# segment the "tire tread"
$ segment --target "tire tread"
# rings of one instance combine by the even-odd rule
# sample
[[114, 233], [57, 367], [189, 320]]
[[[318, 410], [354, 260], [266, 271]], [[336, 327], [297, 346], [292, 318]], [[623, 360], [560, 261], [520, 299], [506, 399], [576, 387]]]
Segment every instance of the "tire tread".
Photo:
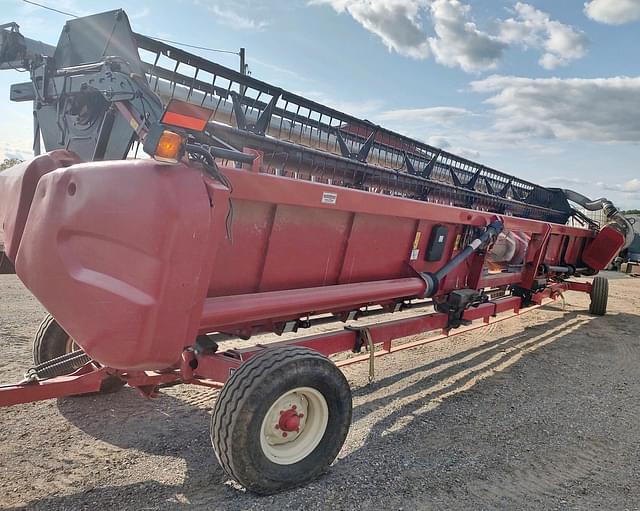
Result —
[[311, 349], [297, 346], [288, 346], [276, 348], [268, 348], [254, 356], [241, 366], [229, 379], [221, 391], [212, 415], [211, 440], [218, 459], [226, 473], [235, 479], [239, 480], [233, 457], [231, 453], [232, 449], [231, 441], [233, 424], [239, 410], [244, 403], [248, 392], [263, 375], [285, 360], [290, 362], [300, 359], [316, 358], [324, 363], [328, 360], [325, 356]]
[[589, 310], [590, 313], [595, 315], [602, 316], [606, 314], [608, 298], [608, 281], [605, 277], [597, 276], [593, 279], [592, 286], [590, 295], [591, 299]]

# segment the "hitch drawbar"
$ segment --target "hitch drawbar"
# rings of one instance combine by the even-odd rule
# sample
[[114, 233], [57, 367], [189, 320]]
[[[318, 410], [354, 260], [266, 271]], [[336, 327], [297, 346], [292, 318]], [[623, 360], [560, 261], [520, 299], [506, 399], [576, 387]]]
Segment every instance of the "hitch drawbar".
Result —
[[502, 219], [498, 217], [488, 225], [482, 235], [472, 241], [458, 254], [440, 269], [434, 273], [424, 272], [419, 275], [424, 279], [426, 286], [423, 298], [427, 298], [432, 296], [438, 291], [440, 283], [444, 277], [456, 268], [472, 255], [489, 244], [493, 243], [504, 227]]

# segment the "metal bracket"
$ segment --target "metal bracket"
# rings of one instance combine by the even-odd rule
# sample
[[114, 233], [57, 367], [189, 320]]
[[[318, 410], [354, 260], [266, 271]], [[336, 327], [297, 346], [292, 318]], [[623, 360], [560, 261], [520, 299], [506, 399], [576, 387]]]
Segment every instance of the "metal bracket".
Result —
[[448, 320], [446, 330], [457, 328], [463, 325], [467, 325], [472, 322], [463, 318], [464, 312], [469, 308], [478, 306], [489, 301], [489, 296], [481, 292], [471, 289], [459, 289], [451, 292], [444, 301], [434, 303], [436, 311], [447, 314]]
[[470, 190], [475, 190], [475, 187], [477, 182], [484, 167], [480, 165], [480, 167], [464, 186], [466, 188]]
[[194, 350], [193, 350], [196, 355], [212, 355], [217, 352], [219, 346], [211, 337], [205, 334], [197, 335], [194, 346]]
[[280, 93], [274, 95], [270, 101], [260, 114], [254, 124], [248, 123], [245, 113], [242, 107], [242, 98], [236, 91], [229, 91], [232, 99], [233, 109], [238, 129], [245, 131], [249, 131], [258, 135], [264, 136], [267, 130], [277, 103], [281, 95]]
[[357, 153], [351, 152], [348, 147], [338, 127], [334, 131], [342, 156], [349, 159], [356, 160], [362, 163], [366, 163], [367, 158], [375, 140], [375, 137], [380, 127], [375, 127], [373, 131], [366, 140]]
[[368, 380], [370, 384], [373, 381], [375, 376], [375, 349], [373, 339], [369, 328], [365, 326], [361, 327], [355, 326], [345, 326], [344, 329], [355, 332], [356, 334], [356, 340], [353, 350], [354, 353], [360, 353], [365, 342], [366, 341], [369, 354], [369, 371]]

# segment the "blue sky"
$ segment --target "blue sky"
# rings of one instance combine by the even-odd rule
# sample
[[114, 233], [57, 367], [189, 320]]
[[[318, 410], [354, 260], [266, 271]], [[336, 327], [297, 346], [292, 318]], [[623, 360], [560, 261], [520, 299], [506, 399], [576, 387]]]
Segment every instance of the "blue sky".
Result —
[[[60, 0], [48, 4], [81, 15], [122, 7], [128, 12], [134, 31], [207, 47], [235, 50], [241, 46], [247, 47], [247, 61], [254, 76], [483, 163], [544, 185], [573, 188], [591, 196], [607, 196], [624, 208], [640, 207], [640, 72], [637, 61], [640, 44], [640, 0], [531, 0], [523, 3], [510, 0], [219, 0], [124, 1]], [[31, 105], [9, 102], [9, 85], [29, 78], [12, 70], [0, 73], [3, 121], [0, 125], [0, 156], [28, 156], [31, 144]], [[67, 17], [15, 0], [0, 0], [2, 22], [16, 21], [26, 36], [54, 44]], [[235, 56], [191, 50], [234, 68], [239, 62]]]

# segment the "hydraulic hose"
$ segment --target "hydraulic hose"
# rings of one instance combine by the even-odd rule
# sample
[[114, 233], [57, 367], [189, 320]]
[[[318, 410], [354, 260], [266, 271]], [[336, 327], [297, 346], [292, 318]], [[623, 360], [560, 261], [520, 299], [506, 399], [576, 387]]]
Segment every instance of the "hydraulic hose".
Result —
[[430, 297], [438, 291], [439, 284], [444, 277], [456, 268], [470, 256], [477, 251], [487, 243], [493, 241], [503, 229], [503, 223], [501, 219], [497, 219], [488, 225], [482, 235], [472, 241], [459, 253], [439, 270], [434, 273], [422, 273], [421, 277], [425, 280], [426, 286], [424, 297]]
[[581, 206], [590, 211], [594, 211], [603, 210], [609, 223], [615, 224], [625, 236], [625, 242], [623, 249], [627, 248], [633, 243], [635, 235], [632, 225], [627, 218], [622, 215], [618, 209], [614, 206], [612, 202], [605, 198], [601, 198], [592, 200], [577, 192], [570, 190], [562, 190], [567, 199]]

